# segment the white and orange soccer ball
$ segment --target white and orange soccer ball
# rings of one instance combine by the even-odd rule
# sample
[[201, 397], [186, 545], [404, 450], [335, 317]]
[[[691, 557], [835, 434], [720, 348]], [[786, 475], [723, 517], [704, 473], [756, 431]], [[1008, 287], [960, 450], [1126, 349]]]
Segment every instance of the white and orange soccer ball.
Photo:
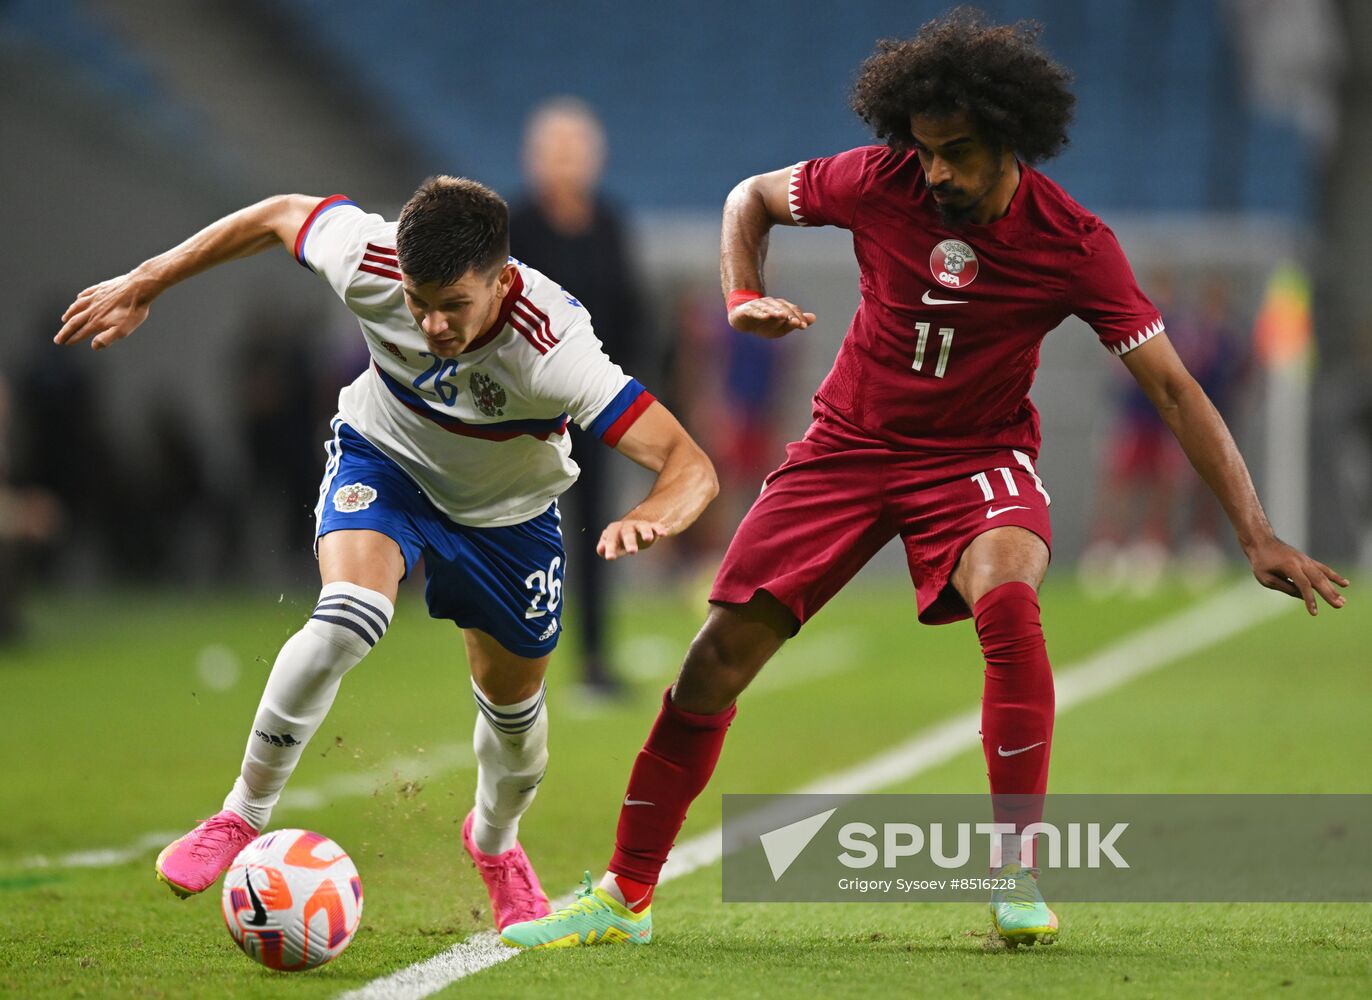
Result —
[[236, 857], [223, 880], [222, 911], [231, 935], [246, 954], [265, 966], [279, 971], [298, 971], [318, 967], [339, 955], [349, 944], [360, 922], [363, 906], [362, 884], [352, 860], [336, 843], [320, 834], [296, 828], [268, 832], [247, 845]]

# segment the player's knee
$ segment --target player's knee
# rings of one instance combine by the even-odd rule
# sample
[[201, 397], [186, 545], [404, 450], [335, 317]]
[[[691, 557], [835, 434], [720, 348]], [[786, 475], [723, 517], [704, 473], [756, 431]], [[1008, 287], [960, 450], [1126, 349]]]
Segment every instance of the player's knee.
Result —
[[499, 676], [494, 672], [488, 671], [477, 672], [473, 670], [473, 686], [490, 705], [508, 705], [526, 701], [540, 694], [546, 685], [542, 675], [530, 673], [526, 675], [510, 674]]
[[1006, 583], [1022, 583], [1036, 590], [1042, 582], [1048, 563], [1048, 547], [1033, 533], [1017, 528], [1004, 528], [981, 536], [964, 552], [953, 575], [952, 583], [971, 609], [986, 595]]
[[1022, 584], [1036, 591], [1041, 581], [1041, 574], [1036, 574], [1030, 570], [990, 566], [969, 575], [961, 591], [967, 600], [969, 608], [975, 609], [985, 596], [1007, 584]]
[[392, 603], [382, 594], [354, 584], [338, 582], [325, 585], [304, 630], [350, 656], [353, 662], [362, 658], [381, 640], [389, 626], [393, 613]]

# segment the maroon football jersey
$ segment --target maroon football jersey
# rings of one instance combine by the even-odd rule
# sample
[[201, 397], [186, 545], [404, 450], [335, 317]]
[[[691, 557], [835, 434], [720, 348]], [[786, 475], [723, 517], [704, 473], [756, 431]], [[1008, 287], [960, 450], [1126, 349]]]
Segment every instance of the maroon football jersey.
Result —
[[877, 439], [929, 449], [1019, 448], [1038, 454], [1039, 418], [1029, 398], [1043, 337], [1071, 313], [1091, 324], [1103, 344], [1119, 356], [1163, 330], [1160, 313], [1144, 296], [1112, 231], [1044, 175], [1021, 163], [1021, 180], [1006, 215], [993, 223], [950, 228], [941, 221], [916, 155], [874, 145], [796, 164], [790, 175], [790, 211], [799, 225], [834, 225], [850, 230], [860, 270], [861, 301], [832, 369], [815, 395], [815, 412]]

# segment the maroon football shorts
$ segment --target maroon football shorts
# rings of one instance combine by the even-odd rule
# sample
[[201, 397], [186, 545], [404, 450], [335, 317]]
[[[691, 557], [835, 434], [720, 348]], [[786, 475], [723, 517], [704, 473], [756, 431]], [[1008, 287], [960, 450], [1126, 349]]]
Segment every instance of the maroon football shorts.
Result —
[[901, 537], [917, 595], [918, 618], [926, 624], [943, 624], [971, 617], [968, 607], [949, 582], [961, 553], [975, 537], [988, 530], [1011, 525], [1031, 530], [1052, 548], [1047, 493], [1035, 472], [1029, 452], [1008, 449], [952, 452], [916, 451], [852, 437], [822, 418], [813, 423], [802, 440], [788, 445], [786, 462], [769, 476], [730, 544], [710, 595], [711, 602], [743, 604], [764, 590], [777, 599], [803, 624], [840, 590], [892, 537]]

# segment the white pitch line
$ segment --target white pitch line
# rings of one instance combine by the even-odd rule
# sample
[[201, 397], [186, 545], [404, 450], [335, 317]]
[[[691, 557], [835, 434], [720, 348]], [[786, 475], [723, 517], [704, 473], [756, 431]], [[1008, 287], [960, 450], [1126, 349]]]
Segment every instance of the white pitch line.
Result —
[[[1247, 580], [1194, 607], [1134, 633], [1097, 654], [1064, 669], [1055, 679], [1057, 715], [1109, 692], [1138, 677], [1217, 644], [1279, 614], [1303, 606], [1289, 598], [1255, 590], [1255, 584]], [[797, 790], [795, 794], [832, 793], [854, 795], [877, 791], [910, 779], [978, 746], [979, 707], [936, 724], [913, 738], [854, 767], [821, 778]], [[518, 956], [521, 951], [501, 945], [496, 932], [481, 932], [428, 959], [340, 995], [339, 1000], [421, 1000], [456, 981]], [[718, 827], [674, 846], [658, 884], [684, 877], [719, 860], [723, 854], [722, 829]], [[569, 894], [551, 902], [554, 909], [567, 904], [574, 898]]]
[[160, 848], [181, 835], [185, 831], [156, 831], [144, 834], [126, 846], [114, 848], [99, 848], [72, 852], [55, 857], [36, 855], [21, 859], [12, 866], [17, 869], [56, 868], [100, 868], [117, 866], [134, 860], [156, 848]]
[[[278, 808], [282, 810], [314, 810], [340, 798], [369, 796], [392, 780], [416, 780], [475, 765], [471, 746], [460, 744], [443, 744], [421, 754], [395, 758], [378, 768], [366, 772], [334, 775], [316, 786], [284, 790]], [[38, 855], [21, 859], [13, 864], [0, 863], [0, 870], [46, 868], [100, 868], [117, 866], [137, 860], [154, 849], [162, 847], [185, 832], [181, 831], [157, 831], [143, 834], [125, 846], [76, 851], [54, 857]]]

